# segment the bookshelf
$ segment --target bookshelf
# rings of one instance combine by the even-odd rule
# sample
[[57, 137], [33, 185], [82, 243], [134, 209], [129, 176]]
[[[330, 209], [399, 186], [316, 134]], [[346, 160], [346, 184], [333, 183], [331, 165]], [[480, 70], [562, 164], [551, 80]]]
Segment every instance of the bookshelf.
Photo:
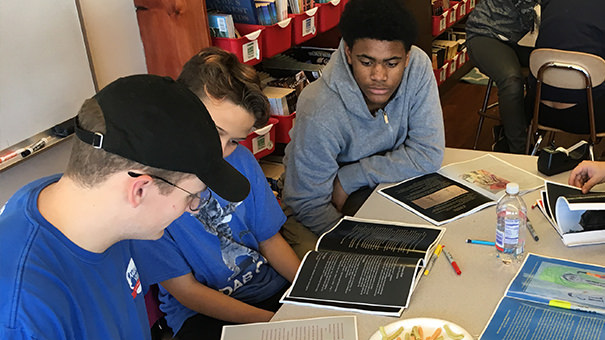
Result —
[[[202, 48], [212, 45], [208, 24], [205, 0], [166, 0], [162, 1], [144, 0], [134, 0], [149, 73], [168, 76], [176, 78], [185, 62]], [[432, 37], [432, 12], [430, 0], [409, 0], [408, 7], [417, 20], [419, 31], [417, 45], [430, 55], [432, 42], [436, 37]], [[303, 43], [305, 45], [311, 45], [321, 47], [337, 47], [340, 35], [336, 26]], [[468, 62], [454, 72], [440, 87], [440, 92], [444, 93], [461, 77], [469, 71], [473, 66]]]

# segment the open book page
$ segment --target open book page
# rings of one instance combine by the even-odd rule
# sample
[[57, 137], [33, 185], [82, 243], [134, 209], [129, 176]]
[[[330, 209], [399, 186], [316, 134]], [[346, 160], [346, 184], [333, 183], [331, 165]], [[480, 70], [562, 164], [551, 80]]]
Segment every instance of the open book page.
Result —
[[564, 244], [568, 246], [573, 246], [593, 244], [605, 243], [605, 229], [597, 230], [586, 230], [580, 223], [583, 214], [588, 210], [605, 210], [605, 202], [598, 203], [603, 197], [603, 193], [594, 193], [582, 194], [581, 190], [572, 186], [546, 181], [545, 207], [550, 213], [553, 225], [561, 237]]
[[544, 179], [531, 173], [502, 160], [490, 154], [489, 154], [467, 161], [450, 164], [441, 168], [438, 172], [451, 179], [465, 184], [484, 195], [496, 201], [505, 194], [506, 184], [510, 182], [515, 182], [519, 184], [520, 192], [522, 194], [535, 190], [544, 185]]
[[352, 217], [344, 217], [335, 227], [321, 236], [317, 244], [316, 250], [333, 250], [358, 254], [393, 256], [399, 256], [414, 259], [423, 259], [425, 265], [445, 231], [443, 228], [428, 226], [356, 218]]
[[314, 340], [319, 339], [317, 334], [321, 334], [321, 339], [326, 340], [358, 340], [356, 316], [336, 316], [334, 317], [326, 317], [306, 319], [256, 323], [224, 326], [221, 336], [221, 340], [240, 340], [244, 339], [267, 340]]
[[605, 278], [605, 268], [600, 266], [529, 254], [516, 276], [512, 281], [482, 334], [480, 339], [605, 339]]
[[329, 308], [344, 309], [383, 315], [399, 316], [404, 308], [408, 306], [409, 300], [426, 262], [431, 255], [446, 230], [442, 228], [354, 218], [347, 217], [342, 219], [333, 229], [322, 236], [318, 242], [317, 250], [307, 253], [300, 266], [292, 286], [282, 298], [282, 302], [300, 303]]
[[496, 203], [492, 198], [486, 196], [459, 182], [457, 182], [438, 173], [432, 173], [407, 180], [397, 184], [380, 189], [379, 193], [394, 202], [436, 225], [440, 225], [473, 213]]

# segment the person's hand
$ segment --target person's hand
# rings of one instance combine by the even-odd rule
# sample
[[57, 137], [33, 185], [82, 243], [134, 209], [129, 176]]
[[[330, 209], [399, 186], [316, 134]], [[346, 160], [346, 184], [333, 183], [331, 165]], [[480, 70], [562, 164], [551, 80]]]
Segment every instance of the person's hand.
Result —
[[334, 181], [332, 197], [332, 203], [340, 213], [342, 210], [344, 204], [348, 197], [348, 195], [344, 190], [339, 180], [338, 176], [337, 175]]
[[605, 181], [605, 162], [583, 161], [572, 171], [568, 180], [568, 184], [581, 188], [583, 193], [588, 193], [592, 187], [596, 185]]

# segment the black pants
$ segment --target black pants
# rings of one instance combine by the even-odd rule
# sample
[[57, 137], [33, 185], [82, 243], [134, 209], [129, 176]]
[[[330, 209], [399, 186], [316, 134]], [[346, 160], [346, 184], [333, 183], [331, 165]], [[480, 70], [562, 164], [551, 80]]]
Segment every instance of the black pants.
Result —
[[521, 71], [522, 66], [528, 66], [529, 58], [532, 48], [506, 43], [497, 39], [480, 36], [472, 38], [466, 42], [470, 58], [480, 71], [494, 80], [498, 88], [498, 97], [500, 118], [504, 127], [504, 133], [511, 153], [525, 153], [527, 127], [529, 123], [529, 116], [525, 113], [524, 92], [525, 79]]
[[[185, 321], [185, 322], [174, 338], [180, 340], [190, 340], [199, 339], [210, 340], [214, 339], [219, 340], [221, 336], [223, 325], [233, 325], [234, 323], [221, 320], [200, 314], [196, 314]], [[288, 285], [280, 291], [268, 299], [255, 304], [249, 304], [259, 308], [275, 312], [276, 312], [281, 305], [279, 301], [281, 297], [289, 287]]]

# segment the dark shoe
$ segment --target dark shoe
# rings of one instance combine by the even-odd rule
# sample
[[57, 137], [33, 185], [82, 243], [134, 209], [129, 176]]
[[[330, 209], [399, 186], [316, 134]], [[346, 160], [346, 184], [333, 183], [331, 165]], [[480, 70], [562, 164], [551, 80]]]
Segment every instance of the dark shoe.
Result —
[[509, 148], [507, 140], [505, 136], [504, 135], [504, 129], [502, 125], [495, 125], [492, 130], [494, 143], [492, 145], [492, 151], [497, 152], [502, 152], [507, 153], [509, 152]]

